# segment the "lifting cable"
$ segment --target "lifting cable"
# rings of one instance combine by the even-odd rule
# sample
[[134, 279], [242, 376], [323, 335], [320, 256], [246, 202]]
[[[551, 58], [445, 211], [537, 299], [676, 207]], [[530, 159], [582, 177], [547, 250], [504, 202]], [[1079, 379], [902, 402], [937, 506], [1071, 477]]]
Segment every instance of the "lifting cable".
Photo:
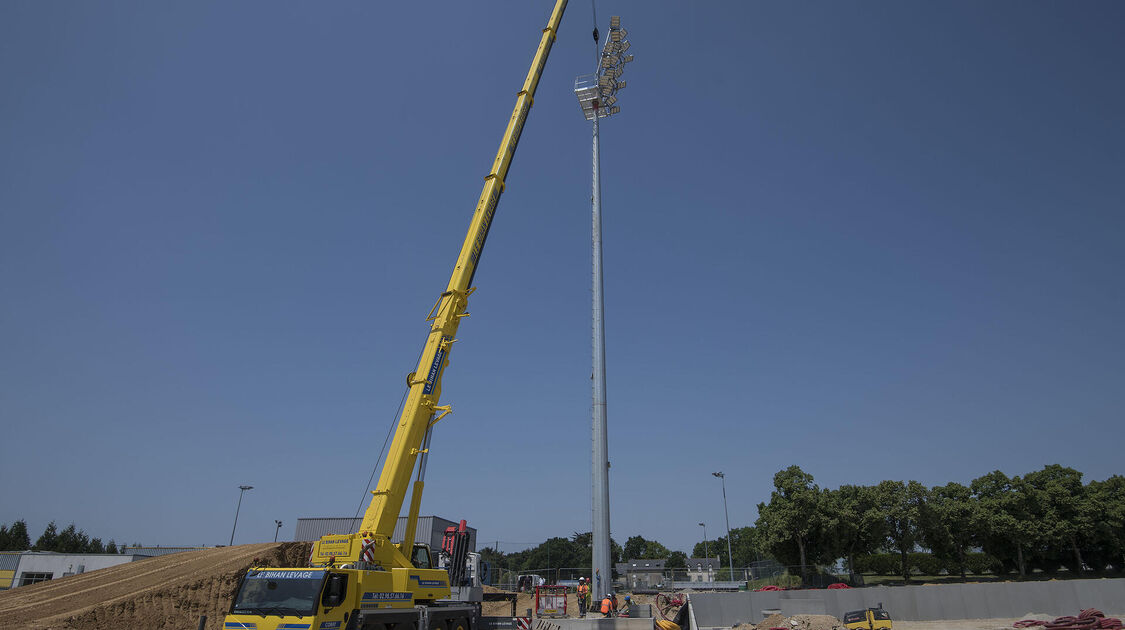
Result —
[[[409, 384], [402, 396], [395, 412], [389, 425], [385, 440], [373, 467], [369, 479], [358, 504], [353, 521], [359, 517], [365, 501], [367, 500], [374, 477], [379, 468], [380, 463], [383, 459], [384, 454], [404, 405], [405, 399], [409, 393], [410, 389]], [[424, 348], [418, 352], [418, 357], [415, 361], [415, 366], [420, 360]]]

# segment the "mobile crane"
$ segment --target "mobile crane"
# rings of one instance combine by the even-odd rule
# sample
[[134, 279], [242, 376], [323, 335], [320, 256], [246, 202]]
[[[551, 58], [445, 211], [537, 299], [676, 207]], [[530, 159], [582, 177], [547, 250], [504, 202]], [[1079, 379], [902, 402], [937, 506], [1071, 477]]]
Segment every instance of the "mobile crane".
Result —
[[[481, 194], [449, 282], [426, 318], [432, 324], [416, 370], [407, 376], [408, 394], [374, 492], [357, 533], [325, 536], [314, 543], [308, 568], [250, 568], [242, 579], [223, 626], [225, 630], [243, 629], [266, 630], [476, 630], [480, 618], [479, 602], [451, 600], [449, 572], [434, 567], [428, 546], [413, 544], [433, 426], [452, 411], [449, 405], [439, 405], [442, 374], [461, 319], [468, 316], [466, 308], [478, 262], [533, 98], [568, 0], [557, 0], [517, 100]], [[398, 546], [390, 541], [409, 488], [411, 495], [404, 538]], [[416, 468], [418, 474], [410, 489], [410, 477]]]

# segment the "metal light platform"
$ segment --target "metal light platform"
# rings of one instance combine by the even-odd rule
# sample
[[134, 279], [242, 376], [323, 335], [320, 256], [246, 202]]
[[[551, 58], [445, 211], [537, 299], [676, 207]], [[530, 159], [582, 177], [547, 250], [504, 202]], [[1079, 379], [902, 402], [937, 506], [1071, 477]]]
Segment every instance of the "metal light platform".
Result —
[[578, 76], [575, 81], [574, 90], [586, 120], [593, 121], [595, 114], [601, 119], [609, 115], [609, 109], [602, 106], [597, 73]]

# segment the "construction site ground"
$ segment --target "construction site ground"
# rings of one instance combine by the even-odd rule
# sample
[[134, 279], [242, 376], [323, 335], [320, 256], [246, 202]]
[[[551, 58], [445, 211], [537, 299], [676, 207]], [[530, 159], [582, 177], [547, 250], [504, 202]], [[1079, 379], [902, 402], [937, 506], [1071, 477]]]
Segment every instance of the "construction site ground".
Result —
[[[265, 543], [191, 551], [152, 558], [0, 592], [0, 630], [119, 630], [125, 628], [152, 630], [196, 630], [200, 616], [207, 615], [207, 630], [219, 630], [241, 576], [251, 566], [304, 566], [309, 555], [310, 543]], [[922, 622], [894, 621], [894, 628], [901, 630], [995, 630], [1011, 628], [1016, 619], [978, 619]], [[772, 627], [787, 627], [793, 630], [834, 630], [834, 618], [815, 615], [799, 615], [789, 618], [770, 619], [756, 625], [744, 624], [737, 630], [761, 630]], [[491, 602], [483, 605], [484, 615], [505, 616], [512, 614], [510, 602]], [[517, 598], [517, 617], [535, 607], [533, 593], [520, 593]], [[568, 617], [578, 617], [577, 598], [571, 593], [567, 605]], [[637, 594], [633, 598], [638, 605], [652, 604], [652, 595]], [[591, 614], [589, 618], [600, 618], [601, 614]], [[1125, 614], [1111, 615], [1125, 618]]]

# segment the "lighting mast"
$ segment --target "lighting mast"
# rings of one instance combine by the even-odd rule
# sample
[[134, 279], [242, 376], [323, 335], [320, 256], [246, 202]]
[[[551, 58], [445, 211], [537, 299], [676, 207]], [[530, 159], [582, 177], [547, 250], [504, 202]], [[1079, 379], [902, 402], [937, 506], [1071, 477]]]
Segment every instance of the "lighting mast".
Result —
[[[630, 46], [625, 29], [620, 27], [620, 16], [613, 16], [608, 37], [598, 56], [598, 67], [595, 73], [576, 77], [574, 89], [585, 118], [592, 121], [592, 346], [593, 363], [592, 384], [592, 537], [593, 601], [599, 601], [612, 588], [612, 571], [610, 541], [608, 437], [606, 420], [605, 337], [602, 262], [599, 119], [619, 113], [621, 108], [616, 105], [618, 90], [625, 88], [625, 82], [620, 80], [625, 64], [633, 60], [633, 55], [624, 55]], [[594, 37], [597, 47], [598, 32], [595, 26]]]

